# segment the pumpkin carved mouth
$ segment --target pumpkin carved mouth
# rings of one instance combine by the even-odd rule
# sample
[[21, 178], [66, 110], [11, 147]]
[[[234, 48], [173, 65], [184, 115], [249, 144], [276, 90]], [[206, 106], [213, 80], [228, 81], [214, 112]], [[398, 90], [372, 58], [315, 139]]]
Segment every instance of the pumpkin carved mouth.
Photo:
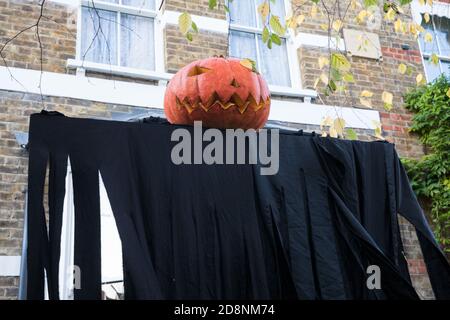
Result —
[[229, 100], [225, 102], [221, 101], [217, 93], [214, 93], [209, 100], [205, 103], [198, 101], [191, 103], [187, 97], [183, 100], [180, 100], [177, 96], [176, 99], [177, 109], [185, 108], [190, 115], [196, 108], [201, 108], [207, 113], [211, 107], [215, 105], [219, 105], [222, 109], [227, 110], [232, 107], [236, 107], [238, 111], [242, 114], [250, 107], [253, 111], [257, 111], [261, 109], [270, 104], [270, 98], [267, 98], [265, 101], [262, 96], [259, 103], [257, 103], [255, 98], [251, 95], [248, 96], [247, 100], [243, 101], [237, 94], [233, 94]]

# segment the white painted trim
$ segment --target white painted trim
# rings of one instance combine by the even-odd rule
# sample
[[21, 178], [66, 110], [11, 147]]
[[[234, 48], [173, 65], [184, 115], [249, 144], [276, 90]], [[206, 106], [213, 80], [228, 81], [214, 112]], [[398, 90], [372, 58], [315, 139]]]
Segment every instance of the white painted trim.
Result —
[[172, 78], [173, 74], [164, 72], [147, 70], [143, 69], [133, 68], [120, 66], [110, 65], [86, 61], [71, 59], [67, 59], [67, 67], [70, 69], [84, 68], [83, 69], [91, 71], [122, 76], [142, 79], [151, 80], [164, 80], [166, 81]]
[[375, 110], [360, 109], [356, 108], [343, 107], [297, 102], [276, 100], [272, 100], [271, 111], [270, 110], [269, 120], [314, 125], [320, 125], [324, 117], [329, 116], [333, 118], [338, 117], [345, 119], [346, 127], [350, 128], [365, 129], [375, 129], [373, 121], [380, 122], [379, 112]]
[[158, 14], [157, 9], [153, 10], [144, 8], [142, 8], [120, 4], [118, 4], [111, 2], [106, 2], [99, 0], [95, 0], [93, 5], [91, 0], [81, 0], [81, 5], [84, 6], [97, 9], [106, 10], [128, 14], [145, 17], [155, 18]]
[[[42, 92], [44, 96], [53, 96], [64, 97], [109, 103], [163, 109], [165, 87], [95, 78], [82, 77], [73, 75], [45, 72], [42, 75]], [[370, 110], [330, 106], [308, 103], [277, 100], [274, 96], [269, 120], [318, 125], [323, 117], [328, 115], [333, 116], [339, 115], [344, 118], [350, 127], [366, 129], [373, 129], [372, 120], [379, 121], [379, 113], [374, 110]], [[24, 92], [39, 94], [39, 82], [40, 72], [36, 70], [31, 70], [15, 68], [9, 68], [13, 75], [21, 84], [11, 78], [6, 67], [0, 67], [0, 90]], [[312, 96], [316, 92], [309, 90], [302, 90], [303, 95]]]
[[421, 24], [422, 20], [421, 14], [426, 13], [432, 15], [436, 15], [440, 17], [446, 17], [450, 19], [450, 3], [439, 2], [434, 0], [431, 6], [427, 4], [425, 5], [421, 5], [418, 0], [413, 0], [411, 3], [411, 11], [413, 19], [416, 23]]
[[48, 0], [48, 2], [53, 2], [59, 4], [65, 5], [67, 6], [74, 7], [79, 6], [80, 2], [80, 0]]
[[[336, 49], [336, 42], [335, 38], [329, 38], [328, 36], [316, 34], [307, 33], [299, 32], [295, 37], [294, 41], [297, 48], [304, 46], [318, 47], [322, 48], [326, 48], [330, 47], [332, 49]], [[345, 51], [345, 44], [343, 39], [341, 37], [338, 42], [337, 47], [340, 51]]]
[[20, 270], [21, 256], [0, 256], [0, 276], [19, 276], [20, 274]]
[[[94, 101], [116, 104], [130, 105], [140, 107], [148, 107], [161, 108], [163, 104], [163, 94], [165, 87], [156, 86], [137, 83], [96, 78], [48, 72], [43, 72], [42, 77], [42, 94], [52, 96], [64, 97]], [[6, 90], [39, 94], [39, 80], [40, 72], [36, 70], [31, 70], [16, 68], [9, 68], [15, 79], [17, 79], [20, 83], [11, 78], [7, 68], [0, 65], [0, 90]]]
[[[228, 22], [227, 20], [208, 17], [195, 15], [191, 15], [193, 20], [196, 24], [199, 29], [212, 32], [223, 33], [228, 34]], [[181, 13], [175, 11], [167, 10], [162, 14], [161, 19], [164, 24], [178, 25], [178, 19]]]

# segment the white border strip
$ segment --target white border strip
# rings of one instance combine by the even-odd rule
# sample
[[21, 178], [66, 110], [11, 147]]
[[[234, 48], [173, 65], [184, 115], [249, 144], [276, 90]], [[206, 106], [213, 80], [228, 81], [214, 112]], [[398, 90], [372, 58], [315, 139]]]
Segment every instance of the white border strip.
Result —
[[[72, 75], [47, 72], [42, 73], [42, 94], [46, 96], [53, 96], [64, 97], [108, 103], [162, 109], [164, 99], [165, 87], [95, 78], [91, 78]], [[379, 111], [312, 104], [307, 102], [282, 101], [274, 98], [272, 104], [270, 120], [307, 124], [319, 125], [323, 117], [328, 115], [332, 117], [340, 116], [345, 119], [348, 127], [367, 129], [374, 129], [372, 120], [379, 121]], [[11, 77], [6, 67], [0, 67], [0, 90], [15, 91], [36, 94], [40, 94], [39, 85], [40, 72], [36, 70], [31, 70], [16, 68], [9, 68], [15, 79]]]
[[21, 256], [0, 256], [0, 276], [19, 276], [20, 274], [20, 270]]

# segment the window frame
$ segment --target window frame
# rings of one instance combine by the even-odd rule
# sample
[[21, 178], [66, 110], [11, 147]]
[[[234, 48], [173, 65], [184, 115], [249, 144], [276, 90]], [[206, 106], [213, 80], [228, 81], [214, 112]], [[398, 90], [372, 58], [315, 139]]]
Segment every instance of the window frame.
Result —
[[[149, 9], [139, 8], [127, 5], [123, 5], [121, 0], [117, 3], [112, 3], [99, 0], [81, 0], [78, 6], [77, 15], [76, 52], [75, 57], [76, 61], [81, 62], [87, 66], [94, 64], [96, 71], [101, 70], [105, 72], [116, 73], [115, 70], [120, 70], [120, 73], [127, 73], [131, 74], [140, 73], [150, 74], [157, 73], [165, 73], [164, 62], [164, 44], [163, 27], [161, 19], [161, 12], [157, 10], [162, 0], [155, 0], [155, 9]], [[117, 63], [111, 65], [87, 60], [83, 61], [82, 52], [82, 39], [83, 35], [82, 22], [82, 13], [83, 7], [93, 8], [95, 5], [95, 9], [112, 11], [117, 14]], [[154, 70], [139, 68], [128, 67], [120, 64], [121, 60], [121, 19], [121, 14], [128, 14], [146, 18], [153, 18], [154, 29], [154, 55], [155, 59], [154, 63], [155, 67]], [[89, 70], [92, 68], [85, 67]], [[79, 65], [78, 68], [83, 69]]]
[[[433, 15], [431, 15], [430, 20], [433, 32], [433, 41], [436, 45], [437, 50], [438, 52], [436, 54], [439, 59], [439, 63], [438, 65], [440, 72], [440, 74], [445, 74], [449, 72], [450, 71], [444, 70], [444, 64], [441, 62], [446, 62], [450, 63], [450, 53], [448, 56], [444, 55], [441, 54], [442, 51], [440, 42], [436, 35], [436, 27]], [[426, 69], [425, 64], [425, 63], [429, 63], [428, 61], [433, 53], [434, 52], [431, 52], [425, 51], [425, 48], [423, 48], [420, 39], [418, 40], [420, 51], [421, 53], [425, 71], [425, 75], [428, 83], [434, 80], [429, 79], [429, 76]], [[449, 17], [442, 17], [435, 15], [434, 16], [436, 17], [450, 19]]]
[[[290, 81], [290, 86], [282, 86], [269, 84], [271, 91], [279, 93], [283, 96], [283, 92], [290, 92], [293, 90], [302, 89], [300, 67], [298, 59], [298, 54], [297, 47], [295, 44], [295, 34], [291, 29], [287, 29], [286, 34], [280, 38], [285, 39]], [[262, 28], [241, 25], [231, 22], [229, 13], [227, 15], [227, 19], [229, 26], [230, 32], [234, 31], [250, 33], [254, 35], [256, 47], [257, 65], [258, 70], [260, 70], [261, 58], [258, 42], [258, 35], [262, 35]], [[285, 14], [288, 15], [292, 10], [291, 0], [283, 0]], [[257, 20], [259, 16], [256, 4], [255, 7], [255, 13]], [[231, 46], [228, 42], [229, 52]]]
[[[434, 2], [432, 6], [426, 4], [424, 5], [420, 4], [418, 0], [413, 0], [411, 3], [411, 14], [413, 19], [417, 24], [421, 25], [423, 18], [423, 14], [427, 13], [431, 16], [444, 17], [450, 20], [450, 3], [438, 2]], [[426, 65], [427, 61], [431, 56], [432, 52], [426, 52], [423, 47], [420, 38], [418, 38], [417, 41], [420, 52], [425, 75], [427, 82], [431, 82], [432, 81], [429, 76], [426, 69]], [[440, 49], [441, 51], [439, 42], [433, 34], [433, 40], [436, 44], [439, 51], [439, 54], [436, 53], [439, 59], [439, 69], [442, 74], [443, 72], [442, 61], [450, 63], [450, 56], [445, 56], [440, 54]], [[433, 26], [433, 32], [435, 29], [434, 19], [431, 19]]]

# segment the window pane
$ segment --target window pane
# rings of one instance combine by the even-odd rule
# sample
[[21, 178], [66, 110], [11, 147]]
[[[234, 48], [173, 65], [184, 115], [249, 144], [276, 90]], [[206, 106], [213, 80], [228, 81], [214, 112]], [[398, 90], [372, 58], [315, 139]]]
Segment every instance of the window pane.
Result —
[[446, 62], [442, 61], [441, 60], [441, 64], [442, 72], [448, 77], [450, 77], [450, 62], [444, 61]]
[[431, 62], [430, 60], [425, 58], [424, 61], [425, 71], [427, 75], [427, 78], [428, 82], [431, 82], [435, 79], [441, 74], [441, 70], [440, 69], [439, 64], [436, 65]]
[[436, 35], [438, 39], [440, 48], [440, 54], [444, 56], [450, 56], [450, 19], [448, 19], [444, 17], [435, 17], [434, 20], [434, 24], [436, 28]]
[[250, 33], [231, 31], [230, 36], [230, 44], [229, 53], [231, 57], [241, 58], [242, 59], [247, 58], [256, 61], [256, 50], [255, 35]]
[[[285, 23], [285, 16], [286, 16], [285, 12], [284, 1], [282, 0], [276, 0], [275, 3], [269, 1], [271, 13], [274, 15], [279, 17], [282, 24], [284, 25]], [[262, 28], [263, 24], [261, 20], [261, 17], [258, 13], [258, 20]], [[259, 5], [268, 0], [257, 0], [257, 4]]]
[[140, 17], [134, 15], [122, 14], [121, 19], [121, 65], [124, 66], [136, 68], [141, 68], [151, 70], [155, 69], [154, 38], [154, 20], [150, 18]]
[[254, 0], [236, 0], [229, 3], [229, 7], [230, 11], [229, 14], [230, 20], [232, 24], [236, 24], [246, 26], [256, 27], [256, 11], [255, 4]]
[[124, 5], [133, 6], [142, 9], [150, 9], [154, 10], [155, 8], [155, 0], [122, 0], [122, 4]]
[[81, 58], [89, 61], [115, 65], [117, 64], [117, 14], [114, 12], [84, 7], [82, 9], [82, 29]]
[[[438, 49], [435, 35], [432, 22], [432, 18], [428, 23], [425, 23], [425, 20], [422, 16], [422, 26], [425, 30], [425, 32], [420, 34], [419, 39], [420, 45], [423, 52], [430, 53], [438, 53]], [[433, 37], [433, 41], [431, 42], [426, 42], [424, 41], [424, 37], [426, 33], [430, 33]]]
[[282, 39], [282, 45], [280, 46], [274, 44], [271, 49], [267, 49], [267, 45], [262, 42], [261, 36], [258, 36], [258, 42], [261, 58], [260, 66], [261, 70], [259, 70], [263, 75], [268, 83], [273, 85], [284, 86], [291, 86], [289, 67], [286, 43], [285, 39]]

